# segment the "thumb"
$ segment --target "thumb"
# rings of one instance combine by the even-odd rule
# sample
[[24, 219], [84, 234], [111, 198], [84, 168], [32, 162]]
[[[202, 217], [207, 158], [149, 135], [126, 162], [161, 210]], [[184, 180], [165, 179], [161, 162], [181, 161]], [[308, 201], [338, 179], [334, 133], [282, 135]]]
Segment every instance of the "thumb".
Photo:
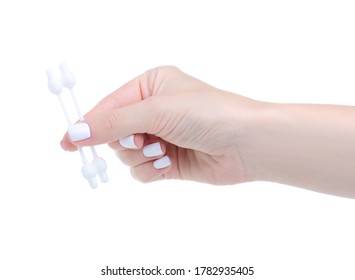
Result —
[[166, 106], [159, 106], [156, 98], [152, 97], [123, 107], [113, 109], [97, 115], [89, 116], [82, 122], [73, 125], [69, 128], [67, 133], [62, 141], [62, 147], [64, 142], [67, 141], [77, 146], [88, 146], [109, 143], [117, 140], [132, 134], [143, 133], [155, 134], [160, 130], [158, 125], [154, 123], [154, 120], [158, 120], [162, 110], [158, 108], [163, 108]]

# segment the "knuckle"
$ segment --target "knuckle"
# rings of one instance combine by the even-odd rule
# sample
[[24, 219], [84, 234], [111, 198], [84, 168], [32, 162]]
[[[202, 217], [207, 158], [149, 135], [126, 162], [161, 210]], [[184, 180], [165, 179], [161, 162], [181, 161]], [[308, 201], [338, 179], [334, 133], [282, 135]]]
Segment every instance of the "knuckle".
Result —
[[159, 66], [148, 71], [150, 73], [154, 75], [165, 73], [171, 73], [178, 72], [181, 70], [178, 67], [170, 65], [161, 65], [163, 66]]

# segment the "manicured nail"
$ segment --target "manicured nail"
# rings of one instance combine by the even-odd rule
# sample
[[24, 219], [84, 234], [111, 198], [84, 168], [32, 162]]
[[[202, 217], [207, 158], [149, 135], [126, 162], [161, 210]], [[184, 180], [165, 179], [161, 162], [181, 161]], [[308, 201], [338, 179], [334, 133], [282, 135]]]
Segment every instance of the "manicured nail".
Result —
[[157, 169], [162, 169], [171, 165], [171, 164], [170, 160], [168, 156], [165, 156], [161, 158], [154, 161], [153, 164], [154, 168]]
[[119, 139], [119, 141], [120, 145], [126, 148], [132, 149], [137, 148], [137, 147], [134, 141], [134, 135], [130, 135], [121, 139]]
[[143, 150], [143, 155], [146, 157], [154, 157], [158, 156], [163, 155], [163, 152], [161, 148], [160, 142], [157, 142], [150, 144], [144, 147]]
[[78, 123], [76, 124], [70, 125], [67, 132], [69, 136], [72, 141], [80, 141], [89, 138], [91, 135], [90, 129], [88, 124], [86, 123]]

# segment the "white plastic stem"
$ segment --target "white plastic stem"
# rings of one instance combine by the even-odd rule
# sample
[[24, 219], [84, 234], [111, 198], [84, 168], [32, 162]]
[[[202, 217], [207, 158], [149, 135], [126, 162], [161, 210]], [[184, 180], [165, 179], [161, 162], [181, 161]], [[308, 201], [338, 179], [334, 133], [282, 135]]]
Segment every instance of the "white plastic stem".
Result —
[[96, 151], [94, 146], [90, 146], [90, 148], [92, 152], [93, 157], [96, 158], [98, 157], [98, 155]]
[[80, 154], [82, 161], [83, 165], [84, 164], [88, 163], [88, 160], [87, 160], [85, 155], [83, 151], [83, 148], [82, 147], [78, 147], [78, 150]]
[[66, 119], [69, 126], [72, 124], [68, 113], [63, 101], [61, 94], [57, 94], [61, 107]]
[[82, 121], [84, 120], [84, 119], [79, 106], [74, 92], [73, 88], [71, 88], [70, 91], [71, 96], [75, 107], [79, 118], [81, 122]]

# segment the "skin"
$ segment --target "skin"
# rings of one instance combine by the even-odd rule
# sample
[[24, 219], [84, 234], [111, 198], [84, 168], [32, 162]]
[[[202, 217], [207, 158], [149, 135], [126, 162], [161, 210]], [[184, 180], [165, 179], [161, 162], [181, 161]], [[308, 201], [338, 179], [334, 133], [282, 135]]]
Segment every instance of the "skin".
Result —
[[[350, 106], [295, 104], [279, 104], [256, 101], [240, 95], [224, 91], [213, 87], [182, 72], [174, 67], [158, 67], [144, 73], [107, 96], [85, 115], [85, 122], [90, 125], [91, 138], [73, 143], [66, 133], [61, 143], [64, 150], [73, 151], [79, 146], [95, 145], [107, 143], [124, 163], [130, 166], [132, 174], [138, 181], [147, 182], [163, 179], [177, 179], [198, 181], [217, 185], [234, 184], [252, 181], [269, 181], [301, 187], [320, 192], [347, 197], [355, 197], [355, 108]], [[160, 157], [146, 158], [141, 151], [143, 147], [158, 140], [161, 144], [162, 150], [170, 159], [171, 165], [163, 169], [155, 169], [152, 162]], [[137, 149], [127, 149], [121, 146], [117, 140], [133, 134]]]

